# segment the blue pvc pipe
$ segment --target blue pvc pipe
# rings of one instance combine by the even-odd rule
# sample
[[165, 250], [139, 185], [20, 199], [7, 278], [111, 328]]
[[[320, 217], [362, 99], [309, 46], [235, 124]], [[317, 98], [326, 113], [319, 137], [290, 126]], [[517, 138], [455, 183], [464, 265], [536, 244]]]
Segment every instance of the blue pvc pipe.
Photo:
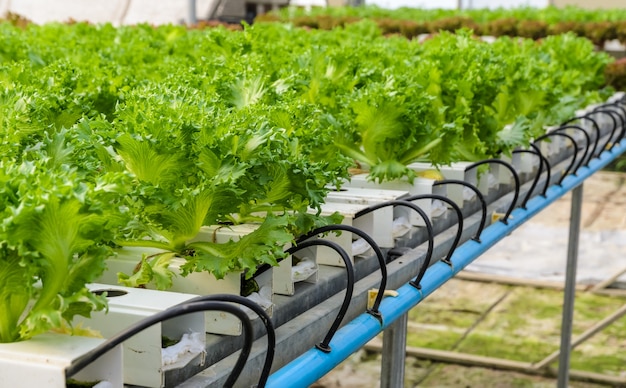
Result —
[[626, 150], [626, 140], [623, 140], [609, 151], [605, 151], [597, 158], [590, 161], [587, 166], [581, 167], [575, 175], [570, 175], [563, 179], [561, 186], [553, 185], [546, 191], [546, 198], [537, 195], [528, 202], [526, 210], [518, 208], [512, 212], [507, 225], [501, 222], [496, 222], [485, 229], [481, 235], [481, 243], [469, 240], [457, 248], [451, 258], [452, 267], [440, 261], [429, 267], [421, 283], [421, 291], [408, 284], [399, 288], [397, 297], [383, 299], [379, 310], [383, 318], [383, 325], [371, 315], [364, 313], [348, 323], [337, 332], [330, 343], [332, 349], [331, 353], [324, 353], [316, 348], [312, 348], [271, 375], [267, 383], [267, 387], [307, 387], [314, 383], [362, 347], [399, 317], [403, 315], [490, 248], [517, 228], [553, 202], [577, 186], [594, 173], [607, 165]]

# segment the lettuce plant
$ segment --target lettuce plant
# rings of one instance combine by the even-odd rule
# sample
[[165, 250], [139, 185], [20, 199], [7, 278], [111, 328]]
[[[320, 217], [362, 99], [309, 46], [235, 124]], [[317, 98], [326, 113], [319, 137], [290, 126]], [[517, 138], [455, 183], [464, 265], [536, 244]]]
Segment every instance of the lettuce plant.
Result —
[[[325, 164], [312, 162], [298, 152], [298, 143], [287, 135], [286, 129], [255, 121], [258, 116], [251, 111], [258, 102], [248, 100], [245, 104], [221, 107], [227, 112], [213, 112], [213, 117], [207, 117], [201, 94], [187, 93], [184, 99], [176, 92], [154, 84], [129, 95], [116, 111], [113, 132], [124, 132], [111, 140], [112, 154], [102, 154], [102, 165], [113, 171], [121, 168], [133, 177], [124, 200], [133, 219], [127, 226], [125, 236], [115, 241], [120, 246], [148, 247], [160, 249], [163, 253], [141, 259], [134, 274], [118, 274], [119, 281], [128, 286], [139, 286], [152, 283], [159, 289], [169, 289], [174, 275], [168, 268], [174, 256], [185, 259], [182, 275], [198, 271], [208, 271], [220, 279], [229, 272], [244, 271], [251, 278], [260, 264], [276, 265], [278, 260], [286, 255], [282, 250], [298, 234], [305, 233], [319, 221], [306, 214], [308, 207], [320, 207], [333, 174], [324, 170]], [[261, 224], [257, 230], [240, 240], [223, 243], [193, 241], [202, 226], [251, 221]], [[90, 125], [112, 126], [102, 119]]]
[[53, 156], [49, 153], [42, 157], [23, 161], [18, 164], [6, 159], [0, 161], [0, 268], [0, 342], [11, 342], [24, 340], [53, 328], [62, 327], [76, 315], [88, 316], [91, 311], [104, 308], [106, 303], [104, 299], [91, 293], [84, 285], [99, 277], [105, 266], [105, 259], [112, 253], [107, 243], [111, 240], [122, 217], [114, 199], [119, 182], [111, 176], [101, 177], [92, 182], [84, 181], [76, 170], [64, 165], [54, 168], [51, 163]]
[[[24, 283], [24, 293], [4, 294], [7, 319], [5, 340], [35, 332], [36, 323], [51, 322], [40, 310], [52, 306], [59, 309], [55, 323], [79, 310], [62, 301], [82, 289], [63, 284], [47, 269], [68, 267], [94, 259], [94, 272], [112, 244], [161, 248], [163, 254], [138, 260], [138, 272], [120, 276], [127, 285], [140, 285], [151, 281], [165, 289], [172, 281], [168, 266], [175, 255], [187, 259], [182, 271], [209, 271], [220, 277], [231, 271], [244, 271], [251, 277], [259, 263], [275, 264], [285, 243], [325, 220], [306, 213], [321, 206], [330, 183], [337, 186], [355, 160], [369, 167], [372, 179], [414, 178], [407, 164], [420, 159], [438, 165], [493, 156], [527, 143], [568, 112], [599, 97], [606, 57], [595, 53], [590, 42], [568, 35], [534, 41], [503, 38], [492, 44], [482, 43], [466, 29], [454, 34], [445, 31], [423, 42], [382, 35], [375, 22], [365, 20], [328, 31], [309, 31], [286, 24], [255, 24], [237, 32], [222, 29], [186, 31], [182, 26], [91, 26], [87, 24], [32, 26], [22, 30], [0, 22], [0, 154], [2, 158], [2, 259], [7, 272], [15, 262], [33, 272], [5, 276], [13, 286]], [[258, 231], [236, 243], [220, 244], [191, 242], [202, 225], [258, 221]], [[481, 24], [515, 15], [499, 13], [479, 18]], [[22, 308], [26, 300], [37, 300], [41, 295], [43, 302], [34, 302], [32, 316]], [[417, 21], [455, 16], [445, 13], [422, 16]], [[91, 271], [86, 271], [84, 280], [92, 279]], [[361, 12], [356, 9], [329, 12]], [[89, 299], [95, 308], [99, 299]]]

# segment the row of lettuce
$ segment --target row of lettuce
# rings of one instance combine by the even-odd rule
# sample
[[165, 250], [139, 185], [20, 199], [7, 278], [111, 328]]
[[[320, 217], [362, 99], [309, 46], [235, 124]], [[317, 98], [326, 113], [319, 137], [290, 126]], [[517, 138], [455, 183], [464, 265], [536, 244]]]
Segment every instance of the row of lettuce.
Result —
[[[383, 36], [374, 23], [365, 21], [332, 31], [309, 31], [279, 24], [258, 24], [236, 33], [222, 28], [200, 31], [177, 26], [138, 26], [118, 28], [83, 24], [15, 27], [6, 23], [0, 25], [0, 234], [0, 343], [21, 340], [53, 328], [66, 327], [73, 317], [105, 306], [104, 298], [88, 293], [84, 284], [98, 279], [117, 246], [157, 247], [168, 254], [138, 260], [137, 273], [120, 276], [129, 286], [153, 282], [165, 289], [172, 280], [167, 264], [173, 255], [185, 258], [184, 272], [208, 271], [220, 277], [231, 271], [244, 271], [250, 277], [261, 263], [277, 264], [285, 244], [317, 225], [338, 221], [337, 217], [323, 218], [315, 215], [330, 186], [339, 186], [354, 165], [370, 169], [372, 180], [414, 179], [406, 164], [422, 159], [441, 165], [459, 160], [477, 160], [510, 151], [542, 133], [545, 125], [558, 123], [579, 108], [607, 97], [602, 73], [610, 58], [594, 51], [589, 41], [569, 35], [551, 37], [540, 43], [503, 38], [490, 45], [472, 38], [470, 33], [442, 34], [424, 43]], [[262, 226], [239, 243], [190, 242], [201, 226], [256, 221]]]
[[457, 16], [470, 18], [479, 23], [484, 23], [496, 20], [509, 18], [542, 21], [552, 24], [563, 22], [587, 22], [614, 21], [626, 20], [626, 10], [622, 8], [604, 9], [590, 9], [573, 6], [558, 7], [552, 6], [538, 8], [534, 7], [479, 8], [454, 9], [430, 8], [414, 8], [402, 7], [393, 9], [377, 7], [373, 5], [353, 7], [288, 7], [280, 10], [280, 14], [284, 16], [329, 15], [338, 17], [379, 18], [386, 18], [403, 19], [419, 21], [428, 21]]
[[455, 31], [462, 28], [472, 29], [476, 35], [503, 36], [517, 36], [533, 39], [541, 39], [547, 36], [570, 32], [589, 39], [601, 48], [606, 41], [615, 39], [626, 43], [626, 12], [622, 9], [598, 10], [589, 10], [573, 7], [558, 8], [554, 7], [538, 8], [484, 9], [455, 10], [402, 8], [393, 10], [383, 9], [373, 6], [365, 7], [335, 7], [306, 9], [293, 7], [285, 8], [277, 12], [258, 16], [256, 21], [273, 21], [290, 22], [297, 26], [324, 29], [330, 29], [364, 19], [374, 19], [384, 34], [399, 34], [411, 39], [422, 34], [436, 33], [440, 31]]

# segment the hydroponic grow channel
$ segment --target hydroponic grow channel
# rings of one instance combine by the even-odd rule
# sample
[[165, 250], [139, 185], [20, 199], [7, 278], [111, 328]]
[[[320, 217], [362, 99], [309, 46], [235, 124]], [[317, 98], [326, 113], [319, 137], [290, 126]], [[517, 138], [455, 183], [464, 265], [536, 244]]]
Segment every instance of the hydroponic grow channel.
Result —
[[[622, 139], [624, 132], [623, 119], [618, 119], [612, 130], [603, 130], [597, 139], [591, 130], [590, 141], [577, 137], [577, 152], [564, 145], [561, 151], [544, 159], [551, 167], [550, 182], [546, 169], [535, 183], [536, 174], [521, 174], [522, 185], [513, 205], [517, 205], [505, 222], [493, 222], [477, 235], [484, 216], [495, 212], [503, 214], [510, 209], [515, 196], [511, 185], [491, 191], [484, 197], [488, 205], [486, 214], [477, 198], [463, 206], [464, 224], [460, 245], [454, 251], [448, 263], [439, 260], [448, 254], [457, 234], [456, 215], [451, 211], [433, 222], [433, 246], [429, 251], [425, 227], [415, 228], [411, 234], [398, 240], [395, 248], [383, 251], [387, 258], [396, 258], [386, 264], [386, 290], [396, 290], [397, 296], [384, 298], [376, 312], [367, 311], [368, 290], [380, 288], [381, 274], [376, 257], [358, 258], [354, 262], [355, 279], [350, 304], [342, 320], [342, 326], [329, 341], [319, 346], [332, 323], [336, 319], [345, 297], [346, 268], [321, 266], [318, 284], [299, 284], [294, 296], [275, 296], [276, 307], [272, 319], [276, 327], [276, 352], [268, 387], [305, 387], [315, 382], [382, 331], [389, 332], [390, 343], [383, 352], [383, 368], [380, 386], [388, 387], [401, 386], [403, 373], [404, 350], [403, 334], [406, 330], [406, 313], [492, 246], [566, 193], [573, 191], [572, 217], [569, 248], [561, 349], [568, 349], [571, 335], [571, 317], [582, 187], [585, 180], [614, 160], [626, 150], [626, 140]], [[235, 348], [236, 338], [208, 338], [207, 353], [209, 368], [182, 381], [170, 376], [169, 382], [183, 387], [220, 386], [234, 362], [234, 355], [223, 357]], [[265, 343], [263, 338], [256, 340], [239, 383], [243, 386], [255, 383], [265, 355]], [[565, 387], [568, 376], [569, 352], [561, 352], [561, 369], [559, 373], [559, 385]], [[425, 263], [432, 249], [432, 260], [417, 288], [413, 282]], [[572, 165], [571, 173], [563, 177], [559, 172], [567, 170]], [[530, 190], [534, 196], [524, 201]], [[212, 357], [220, 353], [219, 360], [212, 361]]]

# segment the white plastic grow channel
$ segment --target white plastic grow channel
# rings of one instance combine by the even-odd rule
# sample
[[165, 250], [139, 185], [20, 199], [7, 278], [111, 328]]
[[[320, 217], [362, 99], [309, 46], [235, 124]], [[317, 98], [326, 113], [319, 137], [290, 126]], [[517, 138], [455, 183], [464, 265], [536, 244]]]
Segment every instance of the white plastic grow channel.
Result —
[[[304, 279], [294, 278], [294, 271], [297, 272], [302, 266], [294, 269], [294, 258], [290, 257], [279, 262], [279, 265], [272, 268], [272, 289], [273, 293], [285, 295], [293, 295], [295, 291], [294, 283], [300, 281], [312, 283], [317, 282], [317, 265], [314, 254], [310, 259], [313, 263], [314, 273]], [[202, 227], [198, 236], [192, 241], [210, 241], [220, 243], [224, 243], [230, 240], [237, 241], [242, 237], [255, 231], [259, 226], [259, 224], [240, 224], [238, 225], [216, 226], [206, 226]], [[283, 246], [284, 251], [290, 248], [291, 244]], [[303, 258], [298, 254], [295, 259], [296, 260]]]
[[[207, 272], [194, 272], [185, 277], [176, 276], [172, 279], [173, 285], [169, 291], [197, 295], [228, 294], [241, 295], [242, 283], [242, 272], [229, 273], [222, 279], [217, 279], [211, 274]], [[143, 254], [153, 254], [161, 252], [157, 249], [149, 248], [126, 247], [118, 250], [116, 256], [107, 259], [107, 270], [97, 282], [114, 285], [118, 285], [117, 272], [132, 273]], [[236, 317], [215, 311], [207, 311], [205, 315], [206, 319], [206, 332], [214, 334], [241, 335], [241, 323]], [[272, 290], [272, 276], [273, 268], [269, 268], [254, 278], [260, 289], [267, 287]], [[180, 268], [184, 263], [184, 259], [175, 259], [171, 261], [170, 269], [176, 274], [180, 273]], [[266, 311], [271, 316], [273, 312], [273, 306], [269, 306]], [[154, 288], [151, 284], [147, 288]]]
[[[351, 187], [377, 189], [385, 189], [407, 191], [412, 196], [422, 194], [435, 194], [445, 196], [447, 192], [445, 186], [433, 186], [435, 180], [423, 178], [415, 178], [412, 185], [407, 179], [381, 182], [375, 182], [368, 179], [368, 174], [359, 174], [351, 177], [350, 181], [344, 183], [344, 187]], [[433, 200], [429, 199], [421, 199], [421, 200], [412, 201], [419, 207], [430, 217], [433, 212]], [[410, 212], [410, 221], [413, 226], [425, 226], [424, 220], [415, 212]]]
[[614, 103], [622, 101], [626, 96], [626, 92], [617, 92], [611, 96], [607, 101], [610, 103]]
[[[164, 385], [164, 374], [165, 370], [181, 368], [205, 350], [206, 341], [204, 312], [198, 312], [184, 315], [156, 324], [138, 333], [123, 343], [124, 383], [148, 387], [160, 387]], [[107, 339], [147, 317], [193, 298], [197, 295], [135, 288], [97, 284], [88, 284], [88, 288], [93, 292], [107, 292], [108, 310], [91, 313], [91, 318], [78, 317], [74, 322], [99, 331]], [[161, 347], [163, 337], [178, 341], [186, 334], [194, 340], [177, 355], [171, 353], [173, 349], [165, 350]]]
[[[547, 158], [557, 155], [563, 148], [573, 145], [566, 138], [559, 136], [550, 137], [550, 141], [544, 141], [539, 144], [539, 148], [541, 153]], [[579, 142], [585, 143], [586, 140], [581, 132], [572, 129], [565, 132], [573, 137]], [[546, 133], [554, 132], [555, 131], [562, 127], [560, 126], [552, 126], [546, 128]]]
[[[335, 202], [368, 205], [394, 200], [400, 200], [409, 196], [409, 191], [374, 188], [361, 188], [348, 186], [338, 190], [332, 190], [327, 194], [326, 199], [327, 202]], [[409, 211], [400, 213], [403, 215]]]
[[[587, 119], [580, 119], [580, 124], [587, 132], [591, 134], [593, 131], [593, 126], [591, 121]], [[592, 109], [593, 108], [587, 107], [586, 108], [575, 111], [575, 116], [577, 117], [581, 117], [587, 115]]]
[[[576, 111], [576, 117], [582, 117], [579, 121], [570, 123], [568, 125], [576, 125], [584, 129], [590, 138], [592, 143], [589, 148], [591, 153], [595, 148], [596, 154], [604, 150], [599, 149], [607, 144], [608, 140], [607, 136], [610, 136], [614, 127], [614, 120], [618, 127], [614, 136], [618, 135], [621, 129], [619, 127], [622, 123], [620, 118], [614, 117], [604, 112], [609, 111], [615, 112], [615, 115], [622, 116], [623, 112], [618, 108], [609, 105], [595, 104], [580, 110]], [[578, 131], [569, 128], [566, 133], [579, 140], [585, 136]], [[610, 104], [617, 100], [613, 99], [617, 96], [621, 99], [622, 93], [618, 93], [608, 100]], [[593, 112], [597, 108], [601, 109], [603, 112]], [[600, 140], [597, 139], [598, 129], [600, 133]], [[570, 146], [572, 142], [567, 142]], [[597, 143], [597, 149], [595, 147]]]
[[[589, 117], [597, 123], [600, 128], [600, 137], [603, 137], [609, 133], [613, 126], [613, 121], [612, 123], [611, 117], [604, 113], [594, 112], [595, 108], [601, 108], [601, 104], [596, 104], [590, 106], [586, 108], [581, 112], [576, 113], [582, 113]], [[595, 137], [596, 133], [592, 121], [588, 119], [581, 120], [583, 127], [591, 136]], [[598, 152], [601, 150], [597, 150]]]
[[[447, 166], [436, 167], [428, 163], [412, 163], [407, 167], [419, 173], [430, 170], [436, 170], [438, 169], [445, 179], [454, 180], [462, 180], [474, 186], [478, 187], [478, 169], [467, 170], [467, 167], [474, 163], [471, 162], [457, 162]], [[466, 197], [464, 194], [465, 187], [460, 185], [450, 185], [447, 188], [447, 197], [452, 200], [461, 207]], [[481, 192], [486, 193], [485, 189], [480, 187]]]
[[[377, 210], [357, 218], [355, 218], [357, 213], [369, 207], [369, 205], [332, 202], [328, 202], [321, 206], [321, 215], [330, 215], [337, 212], [343, 216], [342, 224], [352, 226], [361, 230], [367, 234], [375, 240], [377, 244], [383, 243], [387, 244], [392, 237], [393, 209], [391, 206]], [[308, 248], [299, 251], [304, 255], [310, 256], [314, 255], [318, 264], [343, 267], [345, 266], [344, 262], [336, 252], [329, 248], [324, 246], [318, 246], [313, 251]], [[338, 236], [333, 232], [323, 238], [337, 243], [345, 251], [354, 262], [353, 239], [351, 233], [343, 232]], [[316, 212], [313, 208], [310, 212]]]
[[[522, 172], [523, 169], [527, 171], [531, 169], [533, 155], [526, 155], [526, 158], [522, 158], [523, 154], [517, 153], [510, 156], [502, 155], [498, 158], [508, 163], [513, 167], [516, 172]], [[500, 184], [509, 184], [513, 181], [513, 177], [508, 169], [502, 166], [498, 165], [493, 165], [492, 172], [496, 177]]]
[[[526, 153], [520, 154], [514, 154], [511, 159], [511, 163], [513, 167], [518, 174], [532, 173], [536, 169], [538, 165], [537, 156]], [[505, 174], [508, 173], [510, 178], [510, 173], [503, 168], [499, 168], [502, 170], [501, 174]]]
[[[75, 360], [102, 343], [103, 339], [47, 333], [35, 337], [29, 340], [13, 343], [0, 344], [0, 387], [7, 388], [66, 388], [66, 377], [65, 370]], [[75, 375], [72, 379], [82, 382], [108, 382], [113, 387], [123, 387], [122, 364], [122, 347], [118, 346]]]
[[[204, 272], [196, 272], [186, 276], [192, 280], [181, 287], [186, 287], [187, 292], [196, 293], [200, 295], [208, 295], [222, 293], [242, 295], [243, 285], [243, 273], [229, 273], [222, 279], [217, 279], [211, 274]], [[259, 226], [252, 224], [242, 224], [230, 226], [203, 226], [196, 237], [190, 241], [203, 241], [219, 243], [226, 243], [231, 240], [236, 241], [245, 235], [253, 232]], [[285, 268], [265, 266], [262, 270], [257, 271], [252, 281], [256, 282], [259, 291], [248, 297], [258, 303], [266, 312], [271, 317], [273, 313], [274, 271], [278, 270], [285, 273]], [[217, 312], [209, 312], [210, 317], [209, 322], [220, 327], [218, 331], [212, 330], [207, 332], [218, 334], [241, 335], [241, 323], [235, 316], [229, 316], [226, 320], [222, 318], [224, 314]], [[250, 319], [255, 319], [257, 315], [251, 315]], [[180, 266], [185, 262], [180, 261]], [[288, 246], [283, 248], [288, 249]]]
[[[353, 187], [345, 187], [338, 191], [330, 191], [326, 198], [326, 203], [335, 203], [358, 204], [368, 207], [374, 205], [396, 200], [400, 200], [409, 196], [408, 191], [357, 188]], [[395, 244], [394, 239], [406, 234], [410, 229], [411, 225], [409, 221], [412, 210], [406, 207], [400, 206], [395, 207], [391, 206], [389, 208], [380, 210], [392, 211], [392, 215], [393, 219], [392, 224], [393, 226], [391, 234], [387, 233], [380, 236], [381, 240], [376, 242], [382, 247], [393, 247]], [[367, 215], [355, 219], [355, 225], [370, 236], [376, 231], [367, 222]], [[363, 218], [364, 222], [360, 222], [361, 218]]]

